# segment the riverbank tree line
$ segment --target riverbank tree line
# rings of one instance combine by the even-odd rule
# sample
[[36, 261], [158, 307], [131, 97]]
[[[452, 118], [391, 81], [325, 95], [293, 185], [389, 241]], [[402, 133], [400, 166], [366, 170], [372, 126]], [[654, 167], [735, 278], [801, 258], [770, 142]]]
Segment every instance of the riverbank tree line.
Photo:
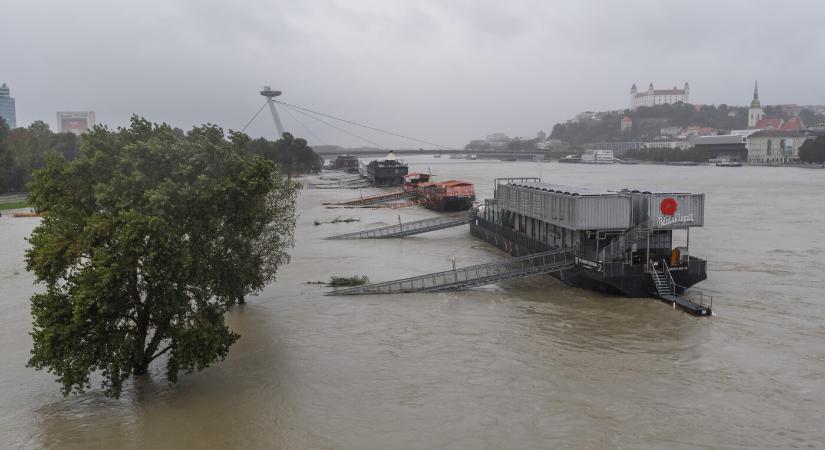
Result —
[[[4, 120], [0, 117], [0, 193], [25, 192], [33, 171], [45, 167], [46, 154], [54, 154], [67, 161], [71, 161], [78, 157], [83, 136], [77, 136], [71, 133], [56, 133], [50, 130], [49, 125], [42, 121], [36, 121], [27, 127], [21, 127], [10, 130]], [[289, 178], [296, 173], [319, 172], [323, 165], [323, 159], [310, 147], [304, 139], [285, 133], [281, 139], [274, 141], [263, 138], [249, 140], [244, 150], [263, 157], [284, 167], [283, 173]], [[185, 139], [185, 132], [179, 128], [172, 128], [174, 138]]]
[[43, 217], [28, 239], [26, 266], [45, 289], [31, 297], [33, 347], [28, 366], [55, 374], [65, 396], [92, 388], [92, 375], [98, 374], [104, 393], [118, 398], [130, 376], [146, 374], [152, 361], [165, 361], [165, 376], [169, 383], [175, 383], [179, 375], [202, 369], [226, 357], [231, 346], [241, 337], [226, 325], [224, 313], [246, 295], [257, 292], [274, 280], [278, 269], [289, 261], [288, 249], [294, 244], [295, 202], [299, 185], [282, 174], [284, 168], [267, 158], [249, 151], [252, 140], [244, 133], [226, 132], [215, 125], [197, 126], [182, 135], [169, 126], [133, 116], [130, 126], [113, 131], [99, 126], [83, 136], [79, 153], [71, 162], [55, 153], [45, 155], [43, 167], [35, 170], [29, 185], [31, 202]]

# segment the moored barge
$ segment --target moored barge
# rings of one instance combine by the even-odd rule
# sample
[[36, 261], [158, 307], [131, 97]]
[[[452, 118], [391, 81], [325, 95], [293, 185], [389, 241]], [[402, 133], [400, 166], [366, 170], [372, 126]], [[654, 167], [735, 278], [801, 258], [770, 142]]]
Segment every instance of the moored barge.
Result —
[[[487, 200], [470, 225], [472, 235], [486, 241], [516, 257], [564, 248], [574, 256], [575, 266], [552, 275], [572, 286], [634, 297], [658, 297], [697, 315], [711, 315], [711, 308], [704, 295], [697, 300], [687, 295], [690, 287], [707, 278], [706, 261], [689, 253], [690, 228], [704, 226], [704, 194], [672, 190], [637, 190], [601, 191], [544, 183], [536, 178], [496, 179], [494, 198]], [[685, 246], [674, 246], [674, 233], [685, 233]]]
[[429, 209], [442, 212], [449, 211], [465, 211], [471, 208], [475, 199], [474, 185], [470, 182], [459, 180], [449, 180], [441, 182], [431, 181], [432, 175], [423, 173], [412, 173], [405, 176], [404, 190], [416, 192], [423, 205]]
[[408, 171], [408, 165], [398, 159], [392, 150], [383, 160], [374, 160], [365, 165], [362, 163], [360, 170], [361, 175], [369, 180], [373, 185], [380, 186], [399, 186], [404, 184], [404, 178]]

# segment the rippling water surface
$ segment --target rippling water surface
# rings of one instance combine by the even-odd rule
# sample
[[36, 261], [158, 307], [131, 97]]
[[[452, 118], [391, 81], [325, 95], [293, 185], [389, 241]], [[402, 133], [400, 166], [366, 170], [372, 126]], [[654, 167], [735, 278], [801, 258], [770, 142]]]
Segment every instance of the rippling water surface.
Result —
[[[103, 448], [240, 448], [247, 447], [345, 449], [724, 448], [825, 448], [825, 234], [825, 171], [752, 167], [589, 166], [546, 163], [541, 168], [544, 181], [600, 188], [663, 186], [706, 193], [706, 226], [691, 233], [691, 253], [709, 259], [709, 278], [698, 286], [714, 295], [715, 318], [695, 318], [654, 300], [613, 297], [565, 286], [547, 275], [453, 293], [352, 297], [325, 297], [326, 287], [305, 283], [343, 274], [366, 274], [379, 281], [448, 269], [452, 257], [462, 266], [506, 257], [459, 227], [404, 239], [365, 242], [321, 240], [326, 235], [397, 222], [433, 216], [434, 212], [413, 207], [399, 210], [326, 209], [319, 203], [358, 196], [353, 190], [304, 190], [299, 200], [300, 214], [292, 263], [281, 271], [277, 282], [229, 313], [229, 324], [243, 336], [225, 361], [168, 387], [158, 365], [150, 376], [130, 383], [121, 399], [111, 400], [96, 392], [63, 398], [52, 376], [24, 367], [31, 345], [28, 297], [38, 289], [24, 267], [25, 238], [37, 219], [0, 218], [0, 447]], [[461, 161], [411, 156], [411, 169], [475, 182], [479, 198], [491, 197], [493, 177], [538, 175], [539, 167], [533, 162]], [[313, 220], [331, 220], [341, 215], [361, 217], [360, 223], [313, 226]]]

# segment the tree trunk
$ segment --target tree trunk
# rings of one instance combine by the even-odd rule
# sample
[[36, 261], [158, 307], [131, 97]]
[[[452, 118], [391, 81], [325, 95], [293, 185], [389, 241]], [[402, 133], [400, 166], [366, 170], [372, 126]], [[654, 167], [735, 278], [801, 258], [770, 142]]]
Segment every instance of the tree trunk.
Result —
[[245, 304], [245, 297], [244, 295], [240, 295], [237, 300], [237, 303], [240, 304]]
[[147, 373], [149, 362], [149, 358], [145, 350], [145, 334], [142, 330], [135, 343], [134, 353], [132, 358], [133, 370], [133, 375], [141, 375]]

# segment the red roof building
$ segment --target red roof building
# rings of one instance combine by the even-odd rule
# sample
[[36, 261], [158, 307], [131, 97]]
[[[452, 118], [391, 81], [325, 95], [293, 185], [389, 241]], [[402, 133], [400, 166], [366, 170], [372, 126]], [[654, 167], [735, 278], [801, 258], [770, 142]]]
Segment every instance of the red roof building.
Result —
[[795, 131], [800, 130], [805, 128], [804, 122], [798, 117], [792, 117], [782, 125], [781, 129], [785, 131]]
[[761, 119], [755, 124], [753, 128], [766, 130], [771, 129], [782, 129], [784, 122], [783, 118], [771, 117], [766, 117]]

